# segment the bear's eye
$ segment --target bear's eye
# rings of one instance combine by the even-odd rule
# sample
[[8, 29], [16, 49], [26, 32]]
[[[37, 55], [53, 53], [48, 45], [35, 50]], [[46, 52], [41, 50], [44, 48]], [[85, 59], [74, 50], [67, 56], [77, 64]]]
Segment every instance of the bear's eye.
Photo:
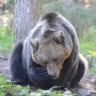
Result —
[[46, 61], [45, 60], [44, 65], [47, 65], [48, 63], [48, 61]]
[[57, 62], [58, 60], [59, 59], [55, 58], [54, 57], [53, 62]]

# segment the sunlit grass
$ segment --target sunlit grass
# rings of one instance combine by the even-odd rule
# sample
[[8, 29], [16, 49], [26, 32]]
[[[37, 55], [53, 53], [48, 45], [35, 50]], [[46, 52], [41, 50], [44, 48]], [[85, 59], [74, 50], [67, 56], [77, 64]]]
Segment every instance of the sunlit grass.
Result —
[[85, 55], [89, 55], [93, 57], [96, 57], [96, 28], [94, 27], [90, 27], [92, 28], [89, 28], [88, 32], [85, 32], [81, 34], [83, 35], [79, 38], [80, 44], [80, 48], [81, 52]]
[[10, 51], [13, 43], [13, 32], [8, 33], [6, 27], [2, 27], [4, 28], [0, 28], [0, 52], [6, 52]]
[[96, 74], [96, 67], [91, 67], [89, 71], [89, 75], [91, 75], [91, 76], [95, 74]]
[[85, 55], [91, 55], [92, 57], [96, 57], [96, 42], [88, 42], [80, 41], [80, 51]]
[[[89, 30], [88, 31], [81, 34], [81, 36], [79, 37], [79, 43], [80, 43], [80, 51], [86, 58], [88, 60], [88, 63], [89, 63], [89, 68], [90, 68], [90, 70], [91, 70], [89, 73], [91, 74], [91, 73], [95, 73], [95, 71], [94, 70], [96, 70], [96, 67], [94, 67], [94, 62], [96, 60], [96, 28], [94, 27], [89, 28]], [[92, 71], [92, 72], [91, 71]], [[90, 72], [91, 72], [91, 73]]]

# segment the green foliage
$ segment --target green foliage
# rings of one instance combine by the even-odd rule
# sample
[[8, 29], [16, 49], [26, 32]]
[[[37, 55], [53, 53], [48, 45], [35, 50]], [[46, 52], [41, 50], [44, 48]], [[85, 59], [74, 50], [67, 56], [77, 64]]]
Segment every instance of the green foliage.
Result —
[[51, 88], [48, 90], [42, 90], [38, 89], [37, 91], [32, 91], [30, 88], [30, 86], [24, 87], [23, 87], [19, 85], [14, 85], [11, 81], [11, 80], [6, 78], [4, 75], [0, 75], [0, 96], [76, 96], [76, 94], [73, 94], [69, 91], [62, 92], [60, 91], [53, 91], [54, 88], [56, 88], [56, 86], [52, 88]]
[[[0, 27], [0, 52], [5, 51], [7, 52], [10, 51], [11, 48], [13, 43], [13, 34], [12, 29], [10, 29], [7, 27]], [[10, 31], [10, 32], [9, 33], [9, 31]]]
[[[25, 87], [23, 87], [19, 85], [13, 85], [10, 79], [7, 79], [4, 75], [0, 75], [0, 96], [24, 96], [28, 96], [29, 92], [29, 86]], [[4, 95], [2, 95], [2, 94], [3, 94]], [[25, 94], [26, 94], [27, 95], [25, 95]]]
[[16, 0], [6, 0], [5, 7], [6, 10], [9, 10], [13, 8], [15, 1]]
[[81, 34], [82, 33], [79, 34], [80, 48], [81, 53], [83, 53], [83, 56], [84, 54], [87, 59], [89, 63], [89, 68], [90, 68], [94, 65], [92, 65], [94, 61], [96, 58], [96, 36], [95, 38], [96, 34], [96, 28], [94, 27], [93, 27], [89, 28], [90, 29], [86, 32], [84, 32]]
[[[96, 56], [96, 36], [95, 38], [96, 32], [96, 28], [94, 27], [93, 27], [89, 28], [90, 29], [86, 32], [84, 32], [80, 35], [82, 36], [79, 36], [80, 45], [80, 49], [83, 54], [88, 58], [88, 59], [90, 63], [90, 59], [92, 61], [92, 58], [94, 58], [95, 60]], [[92, 63], [92, 62], [91, 62], [91, 63]]]
[[96, 74], [96, 65], [95, 67], [91, 67], [89, 71], [89, 75], [93, 75]]
[[96, 67], [93, 67], [91, 68], [93, 72], [94, 73], [96, 74]]

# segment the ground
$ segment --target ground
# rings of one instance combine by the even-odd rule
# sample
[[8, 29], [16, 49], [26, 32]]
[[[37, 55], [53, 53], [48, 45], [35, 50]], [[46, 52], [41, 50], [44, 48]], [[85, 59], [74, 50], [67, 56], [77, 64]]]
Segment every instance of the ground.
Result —
[[[70, 90], [72, 93], [77, 93], [78, 95], [79, 96], [96, 96], [96, 75], [88, 75], [88, 74], [81, 80], [83, 81], [81, 81], [79, 86], [75, 88]], [[0, 55], [0, 74], [4, 74], [8, 77], [11, 77], [9, 69], [8, 61], [10, 54], [9, 53], [5, 54], [7, 53]]]
[[4, 74], [9, 77], [10, 77], [9, 65], [8, 64], [9, 54], [7, 53], [8, 54], [4, 53], [3, 55], [0, 55], [0, 74]]

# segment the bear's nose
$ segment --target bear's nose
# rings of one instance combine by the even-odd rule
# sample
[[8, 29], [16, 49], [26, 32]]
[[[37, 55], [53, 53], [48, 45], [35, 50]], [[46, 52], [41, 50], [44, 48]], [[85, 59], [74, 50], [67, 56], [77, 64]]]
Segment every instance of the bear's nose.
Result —
[[49, 76], [54, 79], [55, 77], [56, 79], [56, 74], [50, 74]]

